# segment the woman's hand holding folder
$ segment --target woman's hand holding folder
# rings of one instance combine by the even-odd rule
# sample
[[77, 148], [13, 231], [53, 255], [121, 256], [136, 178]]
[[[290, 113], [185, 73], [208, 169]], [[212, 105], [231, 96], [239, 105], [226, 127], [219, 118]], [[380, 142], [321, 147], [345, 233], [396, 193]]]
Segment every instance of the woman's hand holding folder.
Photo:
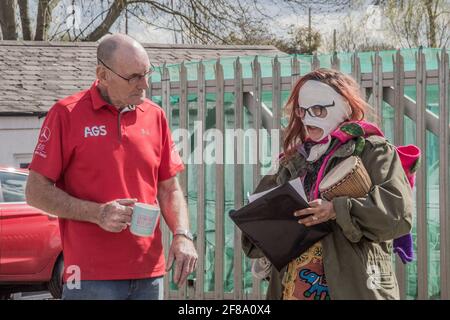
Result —
[[286, 183], [272, 190], [238, 210], [230, 212], [230, 217], [243, 233], [255, 246], [259, 248], [277, 269], [280, 270], [290, 262], [293, 258], [297, 257], [312, 245], [331, 232], [331, 227], [328, 222], [321, 223], [310, 227], [298, 223], [298, 219], [293, 213], [310, 207], [307, 202], [290, 183]]
[[336, 219], [336, 213], [332, 202], [320, 199], [317, 199], [309, 202], [310, 208], [307, 208], [300, 210], [294, 212], [294, 216], [302, 218], [298, 222], [308, 227], [325, 222], [329, 220], [333, 220]]

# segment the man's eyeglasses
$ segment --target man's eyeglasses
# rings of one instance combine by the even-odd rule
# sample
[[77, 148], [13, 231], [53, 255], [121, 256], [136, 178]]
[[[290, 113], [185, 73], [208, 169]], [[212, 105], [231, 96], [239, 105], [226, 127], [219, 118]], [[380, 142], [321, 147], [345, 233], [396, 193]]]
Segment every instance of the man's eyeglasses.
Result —
[[113, 70], [100, 59], [97, 60], [105, 67], [116, 75], [125, 80], [131, 85], [135, 85], [141, 81], [143, 79], [145, 79], [147, 82], [149, 77], [153, 71], [153, 67], [143, 75], [137, 75], [130, 78], [127, 78], [119, 74]]
[[326, 108], [335, 106], [335, 102], [333, 100], [333, 103], [328, 105], [316, 105], [305, 108], [299, 107], [298, 109], [299, 115], [301, 119], [304, 119], [306, 112], [312, 117], [325, 117], [327, 113]]

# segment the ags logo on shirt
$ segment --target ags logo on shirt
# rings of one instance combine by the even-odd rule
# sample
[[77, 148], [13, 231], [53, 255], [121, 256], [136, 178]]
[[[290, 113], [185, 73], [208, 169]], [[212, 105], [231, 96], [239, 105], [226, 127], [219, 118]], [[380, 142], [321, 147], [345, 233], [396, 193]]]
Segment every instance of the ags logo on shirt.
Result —
[[85, 126], [84, 133], [84, 137], [86, 138], [90, 136], [92, 137], [93, 136], [97, 137], [98, 136], [106, 136], [107, 133], [105, 124], [100, 126], [86, 127]]

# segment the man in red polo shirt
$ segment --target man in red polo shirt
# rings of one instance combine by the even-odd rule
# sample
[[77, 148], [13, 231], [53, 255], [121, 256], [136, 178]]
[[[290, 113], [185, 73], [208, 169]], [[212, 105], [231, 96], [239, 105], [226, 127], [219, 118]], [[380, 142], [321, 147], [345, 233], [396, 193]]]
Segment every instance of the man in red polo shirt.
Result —
[[59, 101], [50, 109], [42, 127], [31, 165], [26, 191], [27, 201], [30, 205], [59, 216], [65, 266], [64, 280], [68, 280], [73, 270], [79, 270], [80, 286], [64, 284], [63, 299], [162, 299], [162, 278], [166, 271], [159, 223], [151, 237], [135, 236], [129, 230], [134, 202], [159, 205], [163, 216], [174, 236], [169, 252], [168, 269], [175, 260], [174, 282], [181, 286], [195, 268], [197, 256], [189, 229], [187, 206], [175, 175], [184, 167], [172, 140], [166, 118], [161, 108], [145, 97], [150, 69], [150, 63], [145, 49], [133, 39], [125, 35], [118, 34], [105, 37], [98, 46], [97, 54], [98, 64], [96, 70], [97, 79], [89, 89]]

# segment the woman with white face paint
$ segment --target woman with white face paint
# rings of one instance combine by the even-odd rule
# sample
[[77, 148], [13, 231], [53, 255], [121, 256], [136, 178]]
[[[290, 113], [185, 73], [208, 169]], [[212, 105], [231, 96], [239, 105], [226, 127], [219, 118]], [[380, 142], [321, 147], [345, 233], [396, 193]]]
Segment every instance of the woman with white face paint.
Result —
[[[412, 216], [412, 193], [395, 148], [388, 143], [377, 126], [364, 120], [368, 105], [359, 94], [359, 87], [352, 78], [337, 71], [326, 69], [319, 69], [305, 75], [296, 83], [286, 105], [289, 120], [284, 139], [284, 152], [280, 158], [280, 164], [277, 174], [263, 177], [257, 188], [258, 192], [297, 178], [302, 180], [310, 207], [293, 213], [298, 218], [298, 222], [308, 227], [327, 222], [333, 231], [291, 262], [279, 272], [273, 267], [267, 277], [269, 281], [267, 299], [311, 300], [338, 299], [399, 299], [398, 285], [392, 265], [393, 251], [393, 240], [410, 233]], [[318, 186], [324, 175], [332, 170], [338, 163], [353, 155], [360, 158], [372, 181], [372, 187], [366, 196], [355, 198], [348, 196], [335, 197], [330, 202], [322, 199]], [[243, 251], [251, 258], [263, 257], [262, 252], [243, 235]]]

